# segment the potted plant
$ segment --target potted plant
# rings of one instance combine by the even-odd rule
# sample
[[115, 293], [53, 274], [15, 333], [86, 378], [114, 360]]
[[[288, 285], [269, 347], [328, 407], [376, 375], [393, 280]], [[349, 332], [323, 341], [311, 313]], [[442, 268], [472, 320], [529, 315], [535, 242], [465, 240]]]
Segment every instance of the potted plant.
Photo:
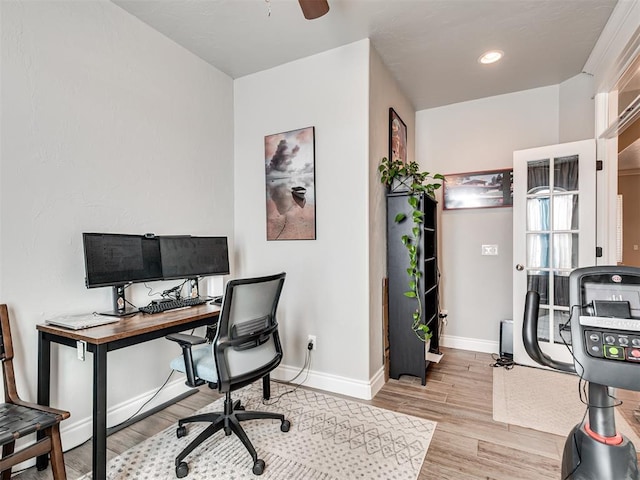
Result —
[[408, 289], [404, 292], [405, 296], [416, 300], [416, 307], [412, 314], [412, 322], [411, 327], [415, 334], [423, 341], [429, 340], [432, 335], [428, 326], [422, 320], [423, 305], [419, 292], [420, 280], [422, 276], [422, 271], [418, 262], [420, 240], [422, 232], [422, 224], [424, 220], [424, 215], [420, 208], [419, 194], [426, 194], [433, 198], [436, 190], [440, 188], [444, 179], [443, 175], [420, 171], [419, 165], [414, 161], [406, 163], [399, 160], [390, 160], [385, 156], [378, 167], [381, 175], [381, 182], [392, 192], [408, 192], [407, 202], [411, 208], [410, 216], [404, 213], [395, 214], [394, 220], [397, 224], [406, 221], [414, 222], [409, 234], [404, 235], [399, 239], [405, 247], [409, 256], [408, 281]]

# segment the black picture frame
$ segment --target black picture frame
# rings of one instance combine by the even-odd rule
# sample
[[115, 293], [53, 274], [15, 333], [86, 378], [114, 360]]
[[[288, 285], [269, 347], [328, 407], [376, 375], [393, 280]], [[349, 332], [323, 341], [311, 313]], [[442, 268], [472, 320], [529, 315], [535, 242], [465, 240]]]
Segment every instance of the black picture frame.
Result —
[[495, 170], [447, 174], [443, 183], [443, 210], [513, 207], [513, 168]]
[[393, 108], [389, 108], [389, 160], [401, 160], [405, 165], [407, 162], [407, 128], [405, 124], [397, 113]]

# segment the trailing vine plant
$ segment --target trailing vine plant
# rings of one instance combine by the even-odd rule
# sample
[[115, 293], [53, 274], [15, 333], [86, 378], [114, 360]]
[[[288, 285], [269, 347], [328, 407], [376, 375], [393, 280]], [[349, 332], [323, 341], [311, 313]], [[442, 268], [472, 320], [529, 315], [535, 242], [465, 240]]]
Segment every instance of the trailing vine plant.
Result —
[[[405, 296], [416, 300], [416, 307], [412, 313], [412, 330], [423, 342], [431, 338], [432, 334], [427, 324], [422, 321], [423, 311], [422, 299], [419, 291], [420, 281], [423, 275], [419, 263], [419, 248], [424, 220], [424, 214], [420, 208], [419, 194], [426, 194], [433, 198], [436, 190], [440, 188], [444, 179], [443, 175], [420, 171], [419, 165], [415, 162], [404, 163], [400, 160], [390, 160], [386, 157], [383, 157], [379, 166], [381, 181], [390, 191], [405, 191], [409, 193], [407, 202], [411, 208], [410, 217], [413, 224], [409, 234], [402, 235], [400, 240], [407, 250], [409, 258], [409, 265], [407, 269], [408, 279], [408, 290], [404, 292]], [[394, 222], [399, 223], [406, 221], [410, 216], [402, 212], [395, 215]]]

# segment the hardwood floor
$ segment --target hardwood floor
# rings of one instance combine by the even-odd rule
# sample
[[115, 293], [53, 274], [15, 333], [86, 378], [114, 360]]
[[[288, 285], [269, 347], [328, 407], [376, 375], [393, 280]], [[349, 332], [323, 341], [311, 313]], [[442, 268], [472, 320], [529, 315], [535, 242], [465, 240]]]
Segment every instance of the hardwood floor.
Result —
[[[564, 437], [492, 421], [492, 394], [493, 358], [488, 354], [442, 348], [444, 355], [441, 363], [430, 365], [426, 386], [422, 386], [417, 378], [409, 377], [389, 381], [369, 404], [383, 408], [436, 421], [438, 424], [420, 473], [419, 480], [537, 480], [560, 478], [560, 462], [564, 441]], [[108, 437], [109, 459], [117, 455], [218, 398], [218, 393], [202, 386], [201, 391]], [[76, 479], [91, 469], [91, 445], [90, 441], [65, 453], [68, 480]], [[640, 425], [633, 415], [640, 401], [640, 396], [637, 392], [617, 391], [617, 397], [623, 400], [622, 413], [636, 432], [640, 435]], [[39, 472], [33, 467], [18, 475], [19, 480], [40, 480], [52, 478], [50, 470]]]
[[560, 479], [560, 460], [565, 439], [558, 436], [492, 421], [493, 360], [491, 355], [443, 348], [444, 357], [440, 363], [430, 366], [426, 386], [402, 378], [398, 381], [390, 380], [372, 402], [377, 406], [438, 421], [437, 427], [418, 480], [481, 479], [519, 480]]

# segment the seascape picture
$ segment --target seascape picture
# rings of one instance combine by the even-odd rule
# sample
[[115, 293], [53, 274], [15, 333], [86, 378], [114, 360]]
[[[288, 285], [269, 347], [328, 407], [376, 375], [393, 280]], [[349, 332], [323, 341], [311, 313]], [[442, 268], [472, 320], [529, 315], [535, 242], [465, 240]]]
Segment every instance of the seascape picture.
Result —
[[265, 136], [266, 207], [267, 221], [267, 240], [314, 240], [316, 236], [315, 207], [315, 137], [314, 126]]

